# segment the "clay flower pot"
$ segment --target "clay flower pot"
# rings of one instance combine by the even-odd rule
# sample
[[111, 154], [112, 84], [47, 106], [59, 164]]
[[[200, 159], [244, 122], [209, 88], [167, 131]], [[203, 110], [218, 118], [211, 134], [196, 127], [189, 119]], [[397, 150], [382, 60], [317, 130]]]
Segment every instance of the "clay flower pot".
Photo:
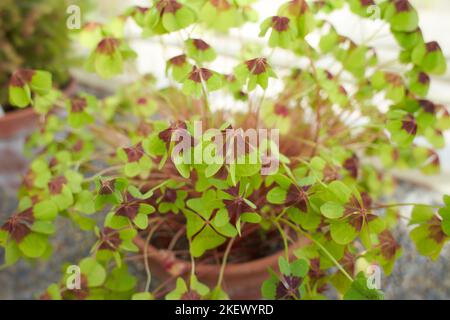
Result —
[[[232, 300], [254, 300], [261, 299], [261, 285], [269, 276], [267, 270], [271, 268], [278, 271], [278, 258], [284, 254], [282, 250], [272, 255], [256, 260], [243, 263], [229, 263], [225, 268], [223, 283], [223, 287]], [[147, 256], [150, 269], [154, 276], [163, 282], [175, 277], [181, 276], [187, 279], [190, 274], [191, 266], [190, 262], [181, 260], [173, 257], [172, 253], [165, 250], [159, 250], [151, 245], [146, 245], [144, 239], [138, 236], [135, 240], [135, 243], [143, 254], [147, 248]], [[212, 265], [198, 264], [195, 269], [197, 278], [211, 288], [216, 286], [220, 271], [221, 265]], [[308, 243], [308, 239], [300, 239], [296, 244], [291, 246], [289, 251], [292, 256], [295, 249]]]
[[28, 108], [24, 109], [19, 109], [8, 113], [4, 116], [0, 118], [0, 139], [7, 139], [12, 137], [16, 135], [21, 132], [28, 131], [34, 129], [38, 123], [39, 115], [35, 113], [32, 108]]
[[[6, 139], [11, 138], [23, 132], [29, 132], [36, 128], [39, 120], [39, 115], [34, 112], [33, 108], [27, 108], [23, 109], [18, 109], [11, 112], [6, 113], [4, 116], [0, 117], [0, 139]], [[75, 80], [71, 79], [69, 83], [63, 91], [66, 96], [71, 96], [75, 94], [77, 85]]]

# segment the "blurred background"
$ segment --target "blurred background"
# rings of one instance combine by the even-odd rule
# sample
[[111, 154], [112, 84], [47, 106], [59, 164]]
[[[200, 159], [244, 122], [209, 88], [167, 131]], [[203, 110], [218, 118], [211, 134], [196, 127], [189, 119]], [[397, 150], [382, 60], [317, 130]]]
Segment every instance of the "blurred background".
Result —
[[[9, 269], [0, 271], [0, 299], [32, 299], [50, 283], [60, 279], [60, 266], [65, 262], [74, 262], [85, 255], [92, 243], [90, 238], [76, 230], [67, 221], [60, 221], [60, 226], [64, 231], [54, 238], [55, 254], [49, 261], [30, 266], [23, 262]], [[405, 249], [403, 255], [390, 279], [383, 279], [382, 285], [389, 299], [450, 299], [450, 248], [445, 248], [440, 259], [435, 264], [417, 255], [407, 233], [407, 225], [399, 228], [398, 235]], [[175, 37], [166, 37], [164, 49], [159, 41], [134, 39], [139, 32], [130, 25], [128, 32], [132, 41], [132, 46], [137, 52], [139, 57], [135, 66], [128, 67], [126, 75], [106, 82], [86, 72], [80, 67], [71, 68], [70, 75], [60, 75], [64, 86], [70, 87], [71, 79], [75, 81], [79, 89], [86, 90], [99, 96], [104, 96], [145, 73], [153, 73], [161, 86], [167, 84], [164, 72], [166, 59], [179, 53], [179, 40]], [[443, 193], [450, 194], [450, 133], [446, 132], [446, 139], [448, 146], [440, 152], [442, 168], [441, 175], [429, 177], [416, 172], [394, 172], [400, 184], [395, 197], [404, 202], [439, 203]], [[25, 141], [25, 133], [6, 137], [0, 137], [0, 225], [16, 209], [16, 192], [27, 163], [22, 151]], [[427, 41], [435, 40], [439, 42], [450, 64], [450, 0], [410, 0], [419, 10], [422, 30]], [[236, 64], [232, 57], [238, 52], [240, 44], [248, 40], [257, 41], [259, 29], [257, 24], [246, 26], [240, 34], [232, 33], [226, 37], [217, 37], [205, 39], [226, 57], [217, 60], [217, 71], [228, 71]], [[104, 21], [119, 14], [128, 7], [134, 5], [148, 6], [150, 0], [95, 0], [91, 6], [82, 7], [82, 21]], [[358, 41], [377, 27], [376, 23], [365, 24], [342, 13], [332, 15], [332, 20], [338, 30]], [[445, 76], [433, 79], [430, 94], [431, 100], [449, 106], [450, 102], [450, 67]], [[9, 66], [2, 65], [2, 56], [10, 54], [8, 45], [2, 37], [6, 32], [6, 21], [1, 21], [2, 11], [8, 6], [26, 6], [35, 1], [23, 0], [1, 0], [0, 9], [0, 73]], [[379, 36], [373, 43], [379, 51], [380, 59], [388, 61], [396, 57], [397, 49], [394, 42], [388, 37]], [[44, 45], [45, 49], [53, 48], [53, 52], [46, 57], [49, 63], [58, 62], [62, 55], [61, 50], [66, 46], [65, 33], [58, 33], [58, 42], [53, 39]], [[259, 0], [256, 7], [261, 19], [271, 15], [286, 0]], [[55, 13], [46, 7], [48, 16], [39, 25], [49, 29], [48, 19], [57, 19], [58, 15], [66, 19], [65, 5], [57, 6], [65, 0], [36, 1], [43, 2], [57, 7]], [[278, 52], [273, 56], [274, 64], [289, 65], [292, 57], [284, 56], [282, 52]], [[28, 49], [32, 55], [37, 51], [22, 46], [16, 55], [22, 57]], [[217, 97], [216, 103], [226, 108], [227, 102]], [[69, 50], [78, 51], [82, 55], [87, 53], [78, 47], [71, 49], [69, 44]], [[145, 274], [136, 265], [136, 274]], [[3, 254], [0, 248], [0, 266]], [[0, 111], [0, 127], [2, 115]]]
[[[165, 62], [167, 58], [180, 53], [179, 38], [167, 36], [165, 41], [166, 47], [162, 49], [160, 41], [135, 39], [131, 44], [139, 55], [136, 64], [137, 68], [131, 71], [125, 76], [117, 80], [117, 85], [128, 82], [137, 74], [150, 73], [155, 74], [161, 85], [167, 84], [165, 74]], [[450, 61], [450, 38], [447, 33], [450, 29], [450, 0], [411, 0], [412, 4], [419, 10], [422, 30], [426, 39], [438, 41], [442, 48], [448, 61]], [[215, 49], [226, 56], [218, 59], [214, 64], [215, 70], [229, 72], [235, 65], [236, 61], [229, 58], [237, 53], [242, 43], [247, 40], [258, 41], [259, 25], [253, 24], [245, 27], [244, 32], [234, 33], [226, 37], [207, 38], [207, 42], [212, 44]], [[417, 173], [399, 172], [399, 176], [424, 184], [443, 193], [450, 193], [450, 145], [440, 153], [443, 170], [442, 175], [434, 177], [426, 177]], [[339, 31], [359, 41], [366, 35], [378, 30], [379, 24], [370, 21], [362, 23], [358, 18], [349, 19], [349, 15], [340, 13], [332, 14], [332, 20]], [[91, 16], [95, 20], [102, 21], [117, 14], [131, 5], [148, 6], [148, 0], [118, 0], [104, 1], [100, 0], [96, 3], [96, 8]], [[430, 99], [445, 105], [450, 105], [450, 67], [446, 75], [432, 79], [432, 85], [430, 91]], [[398, 47], [391, 37], [387, 37], [389, 31], [386, 29], [371, 43], [378, 48], [381, 60], [390, 61], [396, 58], [398, 51]], [[259, 0], [255, 6], [262, 19], [272, 15], [285, 0]], [[273, 58], [273, 63], [283, 66], [295, 62], [291, 56], [283, 55], [283, 51], [277, 51]], [[81, 72], [78, 76], [97, 85], [103, 81], [97, 78], [93, 79], [91, 75], [86, 75]], [[130, 28], [131, 38], [138, 34], [138, 29]], [[222, 103], [221, 107], [226, 107], [226, 101], [218, 99], [217, 103]], [[450, 132], [446, 132], [446, 139], [450, 142]], [[105, 85], [110, 87], [112, 82], [108, 81]]]

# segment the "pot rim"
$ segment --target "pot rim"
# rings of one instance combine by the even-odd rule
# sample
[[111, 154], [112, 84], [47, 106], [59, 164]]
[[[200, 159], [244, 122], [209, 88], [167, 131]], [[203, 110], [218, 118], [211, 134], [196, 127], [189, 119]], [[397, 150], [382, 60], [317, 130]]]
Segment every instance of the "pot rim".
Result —
[[[22, 131], [24, 127], [28, 128], [34, 125], [28, 123], [34, 123], [39, 116], [32, 107], [28, 107], [24, 108], [17, 108], [10, 112], [5, 113], [2, 117], [0, 117], [0, 138], [5, 139], [13, 137], [17, 134]], [[66, 87], [62, 90], [64, 95], [68, 97], [72, 96], [75, 94], [77, 87], [77, 82], [75, 78], [71, 77]], [[3, 132], [1, 129], [4, 125], [5, 130]]]
[[16, 109], [10, 112], [5, 113], [5, 115], [1, 117], [0, 118], [0, 123], [4, 122], [17, 121], [21, 120], [21, 119], [29, 117], [33, 115], [33, 116], [37, 116], [34, 111], [32, 107], [25, 107], [27, 108], [20, 109]]
[[[33, 108], [29, 106], [28, 106], [24, 108], [16, 108], [10, 112], [5, 113], [3, 117], [0, 117], [0, 121], [5, 121], [6, 117], [7, 118], [11, 119], [18, 118], [22, 115], [20, 114], [26, 114], [33, 113]], [[67, 84], [62, 90], [63, 94], [68, 97], [72, 96], [75, 94], [77, 87], [78, 83], [76, 79], [74, 77], [70, 77], [70, 79]]]
[[[283, 256], [285, 250], [280, 250], [265, 257], [254, 260], [238, 263], [229, 263], [226, 265], [224, 273], [228, 276], [248, 274], [252, 274], [267, 270], [268, 267], [277, 265], [277, 262], [280, 256]], [[207, 265], [209, 264], [200, 264], [195, 266], [196, 270], [196, 273], [203, 274], [218, 274], [221, 268], [221, 264]], [[162, 255], [162, 250], [156, 248], [149, 243], [147, 247], [148, 254], [147, 258], [152, 258], [163, 266], [164, 258]], [[191, 268], [191, 262], [175, 258], [175, 264], [181, 266], [180, 276], [185, 272]], [[299, 239], [297, 242], [289, 246], [289, 255], [294, 256], [294, 250], [302, 246], [306, 243], [306, 239]], [[144, 252], [145, 248], [145, 240], [139, 235], [134, 239], [134, 243], [137, 245], [141, 252]], [[167, 273], [171, 273], [168, 270]]]

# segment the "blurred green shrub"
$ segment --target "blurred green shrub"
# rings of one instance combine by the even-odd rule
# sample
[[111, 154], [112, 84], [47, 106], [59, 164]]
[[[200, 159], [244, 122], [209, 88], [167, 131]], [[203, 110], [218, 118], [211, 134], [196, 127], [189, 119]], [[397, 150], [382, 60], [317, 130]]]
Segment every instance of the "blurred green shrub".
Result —
[[72, 4], [80, 5], [84, 9], [88, 0], [0, 0], [0, 104], [5, 106], [7, 102], [7, 92], [8, 82], [12, 72], [20, 68], [43, 69], [51, 71], [56, 84], [62, 87], [69, 81], [68, 66], [75, 61], [71, 52], [70, 30], [65, 26], [68, 17], [67, 10], [68, 6]]

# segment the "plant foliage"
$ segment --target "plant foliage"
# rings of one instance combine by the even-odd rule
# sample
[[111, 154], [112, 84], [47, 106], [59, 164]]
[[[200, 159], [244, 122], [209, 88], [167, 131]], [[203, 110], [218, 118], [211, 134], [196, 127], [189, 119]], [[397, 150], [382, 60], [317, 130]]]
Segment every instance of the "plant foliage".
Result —
[[[46, 258], [52, 253], [51, 238], [56, 231], [55, 220], [62, 215], [87, 232], [94, 232], [97, 238], [89, 257], [80, 262], [82, 277], [80, 290], [66, 290], [64, 280], [49, 287], [43, 298], [86, 299], [109, 298], [149, 299], [227, 299], [224, 269], [237, 258], [257, 259], [258, 250], [270, 254], [269, 246], [280, 248], [278, 265], [269, 270], [261, 291], [265, 299], [322, 299], [330, 285], [345, 299], [381, 299], [382, 291], [368, 286], [364, 266], [376, 264], [388, 275], [402, 252], [393, 232], [401, 217], [400, 207], [413, 207], [411, 218], [411, 238], [421, 254], [436, 260], [442, 247], [450, 238], [450, 200], [445, 196], [443, 205], [397, 204], [386, 201], [395, 183], [390, 174], [393, 168], [415, 168], [427, 173], [439, 172], [439, 159], [436, 150], [444, 146], [442, 132], [450, 127], [448, 108], [426, 99], [431, 76], [441, 74], [447, 69], [441, 48], [434, 42], [426, 42], [418, 26], [418, 13], [407, 0], [376, 1], [382, 13], [379, 23], [387, 25], [401, 48], [396, 71], [380, 61], [370, 35], [361, 42], [339, 33], [328, 17], [335, 11], [367, 19], [369, 7], [376, 2], [358, 0], [313, 1], [293, 0], [281, 5], [279, 11], [262, 20], [260, 37], [268, 41], [268, 51], [245, 46], [230, 73], [221, 73], [213, 67], [220, 54], [200, 31], [211, 29], [218, 35], [256, 19], [251, 0], [157, 0], [148, 8], [134, 7], [109, 24], [89, 23], [80, 34], [80, 40], [92, 50], [87, 68], [106, 78], [120, 74], [129, 59], [135, 57], [122, 30], [127, 20], [141, 27], [143, 37], [157, 37], [177, 32], [182, 38], [179, 55], [167, 58], [167, 74], [173, 84], [160, 90], [152, 77], [147, 76], [111, 97], [101, 100], [84, 94], [70, 100], [52, 93], [49, 74], [39, 71], [16, 71], [10, 87], [11, 102], [20, 107], [31, 102], [44, 119], [41, 130], [30, 138], [29, 145], [40, 150], [31, 165], [20, 190], [20, 204], [16, 213], [0, 228], [0, 244], [4, 247], [6, 264], [11, 265], [20, 259]], [[279, 169], [268, 176], [260, 174], [262, 162], [229, 164], [218, 154], [207, 132], [199, 136], [194, 133], [196, 120], [202, 120], [205, 128], [215, 128], [223, 133], [229, 128], [280, 128]], [[139, 284], [127, 269], [128, 257], [140, 251], [133, 240], [138, 236], [168, 256], [163, 266], [173, 277], [173, 282], [151, 291], [149, 268], [147, 285]], [[216, 163], [190, 164], [171, 158], [176, 130], [185, 130], [195, 143], [184, 154], [190, 156], [208, 148], [218, 158]], [[229, 112], [215, 109], [211, 91], [218, 91], [249, 107], [245, 112]], [[218, 260], [222, 268], [216, 284], [203, 284], [194, 267]], [[272, 60], [272, 53], [279, 50], [293, 56], [295, 62], [287, 70]], [[176, 264], [181, 260], [192, 261], [190, 277]], [[255, 250], [248, 253], [243, 243], [253, 238]], [[276, 82], [284, 88], [273, 96], [268, 93]], [[387, 109], [379, 108], [374, 99], [381, 96], [387, 105]], [[320, 41], [309, 41], [312, 34], [319, 35]], [[249, 151], [240, 155], [244, 160], [251, 156]], [[100, 225], [96, 216], [104, 217]], [[429, 145], [419, 144], [425, 138]], [[374, 166], [376, 159], [383, 167]]]

